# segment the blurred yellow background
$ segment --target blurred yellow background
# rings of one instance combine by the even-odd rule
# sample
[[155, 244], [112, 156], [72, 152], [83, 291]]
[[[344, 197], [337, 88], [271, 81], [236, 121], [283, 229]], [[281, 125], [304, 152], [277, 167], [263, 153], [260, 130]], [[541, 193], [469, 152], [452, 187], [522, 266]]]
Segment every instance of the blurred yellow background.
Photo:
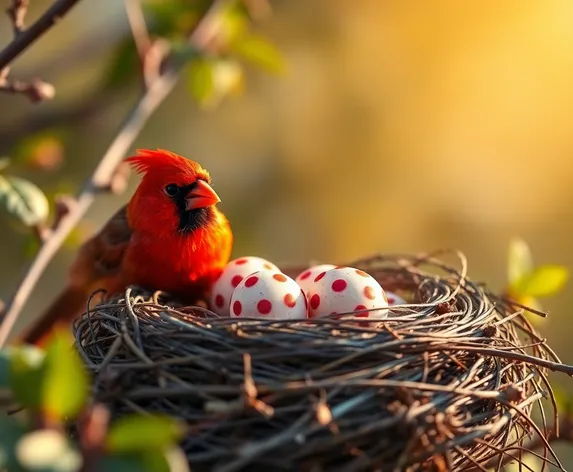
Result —
[[[506, 278], [506, 256], [509, 239], [517, 234], [530, 243], [537, 263], [553, 262], [573, 267], [572, 233], [573, 209], [573, 4], [570, 0], [391, 1], [369, 0], [291, 0], [274, 2], [274, 15], [258, 27], [283, 51], [289, 71], [279, 79], [251, 69], [243, 96], [226, 100], [215, 112], [199, 111], [188, 94], [184, 80], [161, 107], [132, 147], [163, 147], [198, 160], [210, 170], [236, 235], [235, 255], [257, 254], [280, 264], [303, 264], [310, 260], [346, 261], [375, 252], [413, 252], [453, 246], [466, 252], [471, 275], [501, 290]], [[21, 78], [39, 75], [57, 86], [56, 100], [35, 106], [18, 96], [0, 96], [0, 154], [9, 154], [32, 121], [61, 115], [93, 97], [109, 59], [109, 49], [128, 30], [122, 3], [115, 0], [81, 3], [65, 20], [17, 62], [13, 70]], [[56, 124], [66, 137], [63, 164], [55, 173], [43, 174], [26, 170], [22, 174], [48, 189], [76, 191], [93, 169], [139, 90], [116, 96], [111, 106], [87, 117], [72, 115]], [[552, 313], [541, 328], [565, 362], [573, 363], [570, 322], [573, 287], [569, 284], [563, 294], [543, 303]], [[2, 231], [0, 296], [7, 297], [16, 284], [16, 275], [29, 258], [23, 236], [10, 228]], [[74, 251], [64, 249], [48, 270], [24, 316], [31, 317], [63, 285], [65, 271]], [[123, 197], [102, 196], [86, 216], [85, 233], [95, 230], [130, 194], [136, 179]], [[11, 39], [7, 21], [0, 24], [0, 45]], [[29, 18], [39, 14], [49, 2], [34, 1]]]

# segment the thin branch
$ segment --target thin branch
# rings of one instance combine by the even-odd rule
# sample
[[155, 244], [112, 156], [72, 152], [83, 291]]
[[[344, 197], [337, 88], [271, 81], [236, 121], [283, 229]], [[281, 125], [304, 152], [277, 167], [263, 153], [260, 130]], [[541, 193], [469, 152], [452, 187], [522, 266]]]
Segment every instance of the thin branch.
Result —
[[148, 50], [151, 44], [151, 40], [149, 34], [140, 0], [124, 0], [124, 5], [129, 24], [136, 47], [140, 60], [143, 65]]
[[79, 0], [57, 0], [35, 23], [28, 28], [20, 32], [0, 53], [0, 71], [11, 64], [10, 63], [46, 32], [72, 8]]
[[[573, 444], [573, 426], [572, 419], [567, 415], [565, 415], [559, 419], [558, 429], [560, 432], [558, 436], [555, 432], [555, 429], [550, 430], [548, 436], [544, 437], [536, 435], [529, 443], [523, 445], [522, 451], [526, 453], [529, 451], [536, 451], [542, 449], [547, 448], [547, 443], [553, 444], [557, 442], [564, 442]], [[484, 466], [489, 469], [489, 468], [499, 470], [503, 467], [516, 460], [516, 457], [509, 455], [504, 455], [499, 465], [500, 457], [497, 455]], [[467, 472], [477, 472], [482, 469], [478, 467], [472, 467], [467, 469]]]
[[12, 0], [11, 6], [7, 8], [6, 11], [13, 25], [14, 37], [17, 37], [24, 29], [24, 19], [27, 12], [29, 0]]
[[[71, 231], [75, 227], [91, 205], [100, 189], [109, 187], [118, 166], [130, 147], [145, 125], [150, 117], [174, 88], [179, 78], [178, 66], [171, 66], [160, 76], [153, 81], [120, 127], [117, 134], [78, 197], [74, 206], [68, 214], [62, 217], [59, 225], [44, 243], [27, 271], [9, 304], [0, 328], [0, 348], [4, 346], [24, 306], [44, 271]], [[206, 49], [219, 30], [220, 24], [217, 20], [220, 11], [233, 0], [215, 0], [194, 30], [189, 39], [190, 44], [198, 49]]]
[[35, 79], [30, 82], [25, 82], [17, 80], [11, 80], [6, 77], [0, 77], [0, 93], [19, 94], [26, 96], [32, 103], [38, 103], [47, 100], [53, 99], [55, 95], [55, 86], [40, 79]]

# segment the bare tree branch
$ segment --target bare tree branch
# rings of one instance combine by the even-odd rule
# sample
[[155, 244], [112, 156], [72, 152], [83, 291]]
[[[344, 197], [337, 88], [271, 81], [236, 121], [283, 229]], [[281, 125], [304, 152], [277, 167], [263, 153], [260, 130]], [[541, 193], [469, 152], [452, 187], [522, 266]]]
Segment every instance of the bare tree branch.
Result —
[[[45, 269], [58, 251], [66, 238], [92, 204], [99, 190], [109, 188], [116, 173], [116, 169], [152, 114], [175, 87], [179, 77], [179, 69], [175, 65], [170, 67], [153, 81], [121, 125], [114, 139], [76, 200], [76, 202], [69, 212], [61, 218], [59, 225], [45, 241], [20, 283], [15, 293], [9, 302], [0, 329], [0, 348], [4, 346], [24, 306]], [[190, 45], [198, 49], [206, 49], [219, 31], [221, 25], [217, 20], [219, 13], [233, 0], [214, 0], [209, 9], [197, 25], [189, 38]]]
[[37, 78], [28, 83], [16, 80], [10, 80], [8, 76], [11, 62], [69, 11], [78, 0], [57, 0], [29, 29], [24, 29], [24, 19], [27, 12], [29, 0], [12, 0], [11, 5], [6, 11], [12, 23], [15, 38], [0, 53], [0, 92], [15, 94], [21, 94], [27, 97], [34, 103], [52, 99], [55, 94], [55, 89], [52, 85]]
[[29, 0], [12, 0], [11, 6], [7, 8], [6, 11], [11, 20], [13, 27], [14, 37], [17, 37], [24, 29], [24, 19], [27, 12]]
[[126, 13], [132, 34], [140, 60], [143, 64], [148, 50], [151, 44], [151, 41], [147, 27], [141, 4], [139, 0], [124, 0], [124, 4]]
[[25, 82], [17, 80], [11, 80], [6, 77], [0, 77], [0, 93], [21, 94], [25, 96], [33, 103], [37, 103], [46, 100], [52, 99], [55, 95], [55, 86], [40, 79], [35, 79], [30, 82]]
[[[57, 0], [37, 21], [28, 28], [20, 32], [15, 37], [12, 42], [7, 45], [0, 53], [0, 70], [10, 65], [12, 61], [22, 53], [47, 31], [71, 9], [79, 0]], [[13, 5], [22, 1], [14, 0]]]

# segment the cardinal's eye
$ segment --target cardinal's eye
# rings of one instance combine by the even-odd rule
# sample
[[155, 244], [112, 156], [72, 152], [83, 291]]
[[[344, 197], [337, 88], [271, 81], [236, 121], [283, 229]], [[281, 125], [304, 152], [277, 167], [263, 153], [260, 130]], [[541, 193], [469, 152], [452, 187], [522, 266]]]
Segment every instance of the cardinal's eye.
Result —
[[169, 196], [172, 197], [176, 196], [179, 192], [180, 191], [179, 187], [175, 184], [169, 184], [164, 188], [164, 192]]

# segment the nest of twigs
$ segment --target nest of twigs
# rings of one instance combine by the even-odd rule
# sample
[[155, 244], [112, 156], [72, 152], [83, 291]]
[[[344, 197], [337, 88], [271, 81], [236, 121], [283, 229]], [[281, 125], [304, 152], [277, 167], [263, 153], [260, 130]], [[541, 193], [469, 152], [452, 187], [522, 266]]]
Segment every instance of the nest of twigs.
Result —
[[182, 444], [193, 470], [237, 471], [322, 470], [352, 471], [359, 470], [499, 470], [511, 460], [521, 461], [529, 447], [547, 462], [560, 465], [548, 442], [557, 412], [543, 413], [543, 406], [555, 404], [549, 383], [546, 377], [547, 370], [567, 370], [526, 319], [523, 308], [490, 293], [483, 285], [467, 280], [464, 257], [459, 253], [459, 268], [432, 256], [379, 256], [351, 263], [375, 277], [385, 289], [402, 293], [410, 304], [393, 307], [384, 322], [360, 322], [352, 315], [295, 322], [240, 318], [223, 318], [199, 306], [181, 306], [158, 294], [131, 288], [123, 296], [94, 307], [76, 322], [74, 329], [79, 352], [95, 376], [94, 397], [108, 405], [115, 416], [133, 412], [167, 413], [186, 421], [189, 430]]

